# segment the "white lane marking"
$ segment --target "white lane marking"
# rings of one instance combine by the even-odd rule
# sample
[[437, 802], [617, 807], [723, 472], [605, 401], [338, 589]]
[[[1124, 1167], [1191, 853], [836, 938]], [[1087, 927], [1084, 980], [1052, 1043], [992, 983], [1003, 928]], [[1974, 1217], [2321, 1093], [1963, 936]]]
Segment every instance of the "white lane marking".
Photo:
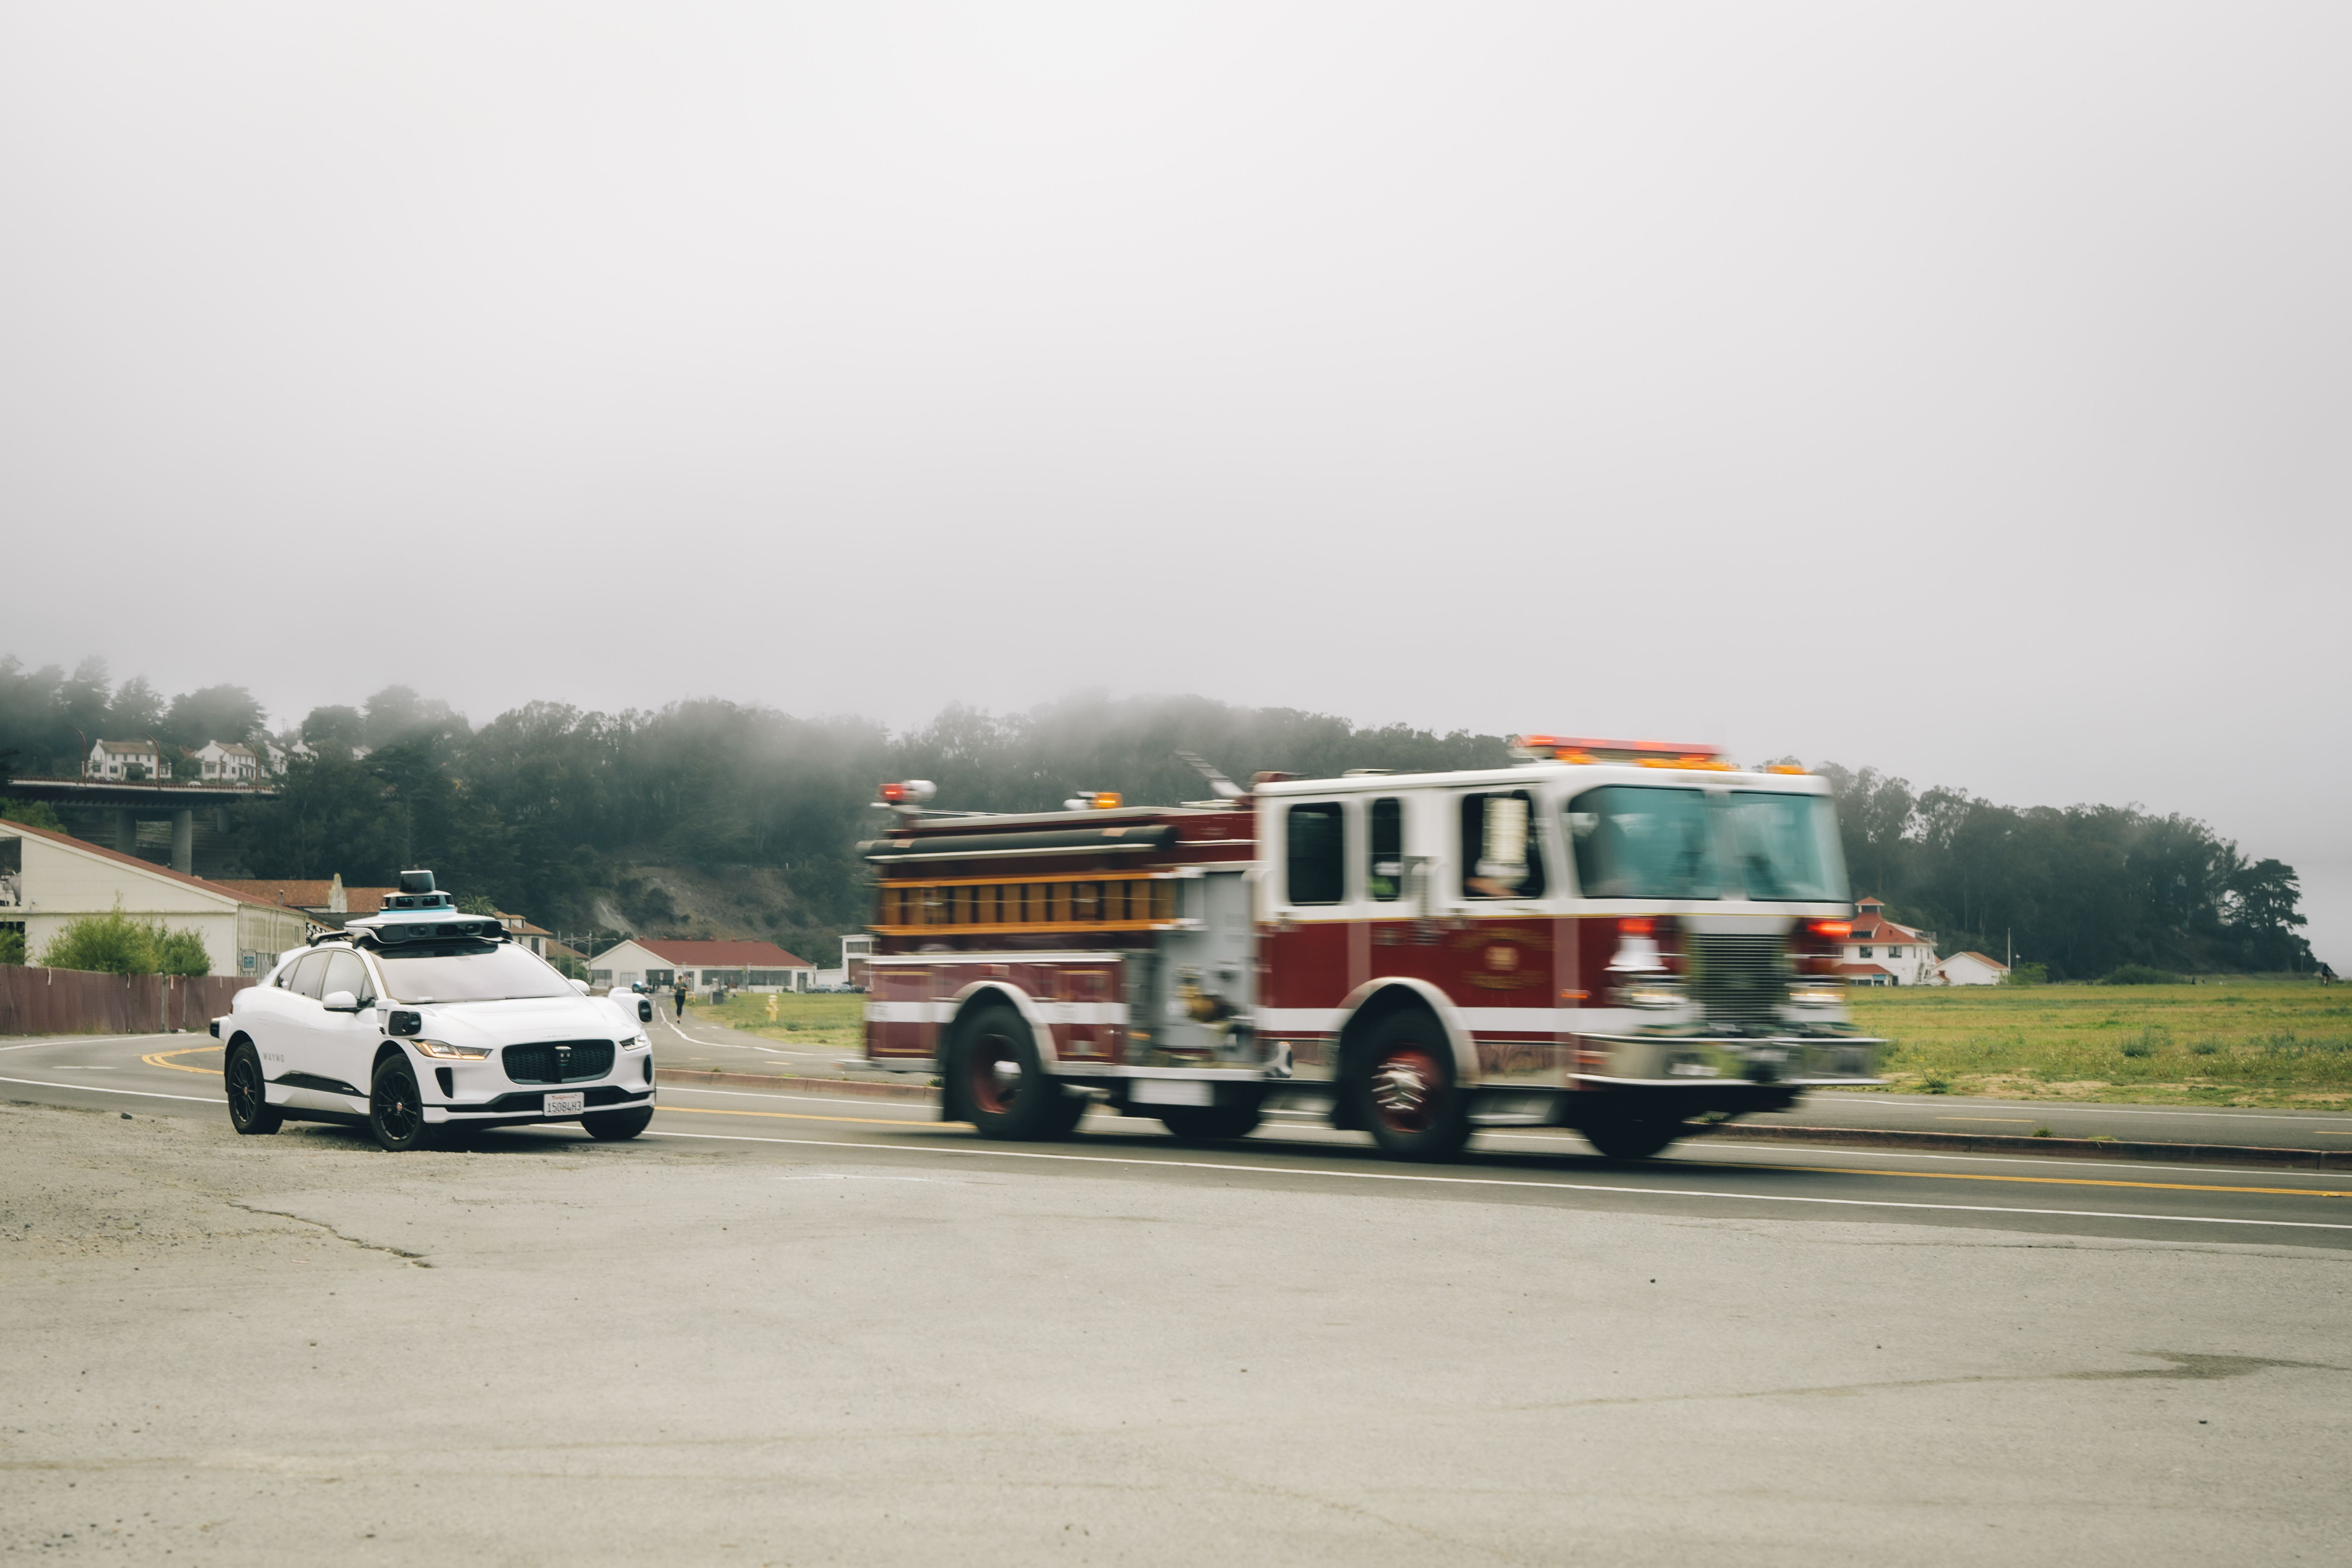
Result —
[[[1768, 1169], [1785, 1159], [1834, 1157], [2000, 1165], [2013, 1163], [2117, 1171], [2119, 1162], [2018, 1155], [1972, 1155], [1862, 1149], [1832, 1144], [1781, 1143], [1769, 1144], [1686, 1142], [1680, 1144], [1676, 1163], [1704, 1160], [1752, 1163]], [[758, 1090], [730, 1090], [667, 1084], [665, 1092], [826, 1103], [838, 1107], [854, 1097], [833, 1095], [796, 1095]], [[1551, 1135], [1480, 1131], [1476, 1136], [1479, 1143], [1510, 1142], [1550, 1150], [1570, 1142], [1566, 1129]], [[2216, 1171], [2246, 1173], [2250, 1168], [2142, 1163], [2135, 1161], [2120, 1167], [2131, 1172], [2213, 1174]], [[1344, 1147], [1360, 1147], [1353, 1134], [1321, 1126], [1290, 1125], [1279, 1130], [1286, 1140], [1309, 1133]], [[2352, 1182], [2352, 1173], [2262, 1170], [2266, 1179], [2287, 1175], [2311, 1181]], [[911, 1119], [928, 1120], [935, 1103], [889, 1100], [881, 1104], [906, 1110]], [[1103, 1120], [1159, 1126], [1158, 1117], [1122, 1116], [1100, 1107], [1092, 1114]], [[1320, 1118], [1316, 1112], [1275, 1110], [1269, 1115]]]
[[14, 1051], [45, 1047], [135, 1042], [162, 1039], [166, 1040], [178, 1037], [169, 1033], [127, 1037], [81, 1037], [76, 1036], [51, 1037], [12, 1046], [0, 1047], [0, 1050]]
[[2243, 1219], [2230, 1217], [1934, 1204], [1601, 1184], [1223, 1163], [1207, 1162], [1044, 1153], [992, 1149], [967, 1149], [932, 1144], [877, 1144], [845, 1141], [690, 1133], [648, 1129], [648, 1136], [904, 1152], [1206, 1170], [1244, 1173], [1295, 1175], [1339, 1180], [1381, 1181], [1649, 1195], [1686, 1196], [1730, 1201], [2065, 1217], [2097, 1217], [2143, 1221], [2352, 1231], [2352, 1224]]
[[30, 1080], [0, 1077], [0, 1083], [7, 1083], [52, 1088], [79, 1093], [104, 1093], [145, 1098], [154, 1098], [217, 1105], [225, 1103], [225, 1097], [199, 1097], [148, 1091], [125, 1090], [81, 1084], [61, 1084], [42, 1080]]

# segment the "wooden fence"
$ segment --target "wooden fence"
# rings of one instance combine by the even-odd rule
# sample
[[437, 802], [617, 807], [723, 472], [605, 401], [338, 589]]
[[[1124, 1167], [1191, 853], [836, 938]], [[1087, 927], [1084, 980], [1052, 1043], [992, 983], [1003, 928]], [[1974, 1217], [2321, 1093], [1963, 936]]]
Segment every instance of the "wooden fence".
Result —
[[233, 994], [255, 982], [238, 977], [206, 976], [122, 975], [33, 967], [0, 966], [0, 1036], [68, 1034], [149, 1034], [178, 1029], [204, 1032], [212, 1018], [228, 1011]]

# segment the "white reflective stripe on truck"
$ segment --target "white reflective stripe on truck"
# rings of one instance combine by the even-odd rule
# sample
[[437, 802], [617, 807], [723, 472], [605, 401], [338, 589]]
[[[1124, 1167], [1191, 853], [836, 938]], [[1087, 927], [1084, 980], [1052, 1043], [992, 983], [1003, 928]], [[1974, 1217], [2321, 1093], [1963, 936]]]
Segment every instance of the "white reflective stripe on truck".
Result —
[[[1040, 1020], [1049, 1025], [1124, 1026], [1129, 1020], [1129, 1008], [1122, 1003], [1058, 1002], [1030, 998], [1029, 1005]], [[916, 1023], [944, 1024], [951, 1021], [959, 1006], [954, 1001], [868, 1001], [864, 1016], [869, 1023]]]

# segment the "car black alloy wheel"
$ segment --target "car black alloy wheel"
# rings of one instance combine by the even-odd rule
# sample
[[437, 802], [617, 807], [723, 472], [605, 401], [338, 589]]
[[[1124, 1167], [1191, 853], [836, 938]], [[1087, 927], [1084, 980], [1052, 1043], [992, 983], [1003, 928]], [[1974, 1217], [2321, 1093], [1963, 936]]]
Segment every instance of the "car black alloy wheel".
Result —
[[407, 1152], [431, 1146], [432, 1130], [424, 1118], [422, 1100], [413, 1073], [404, 1058], [386, 1058], [373, 1078], [368, 1127], [379, 1144], [389, 1152]]
[[231, 1047], [225, 1068], [226, 1095], [232, 1126], [238, 1134], [267, 1135], [279, 1131], [283, 1118], [267, 1100], [265, 1080], [257, 1051], [242, 1038]]

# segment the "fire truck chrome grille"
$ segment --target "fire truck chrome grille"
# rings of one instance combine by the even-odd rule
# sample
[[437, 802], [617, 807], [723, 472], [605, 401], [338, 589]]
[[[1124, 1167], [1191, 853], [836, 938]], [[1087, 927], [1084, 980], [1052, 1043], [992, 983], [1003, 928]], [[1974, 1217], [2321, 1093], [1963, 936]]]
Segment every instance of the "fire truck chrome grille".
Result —
[[1787, 993], [1784, 939], [1778, 935], [1692, 933], [1687, 939], [1687, 994], [1701, 1005], [1708, 1022], [1725, 1026], [1775, 1025]]
[[509, 1046], [501, 1053], [502, 1064], [509, 1080], [519, 1083], [555, 1083], [584, 1081], [604, 1077], [611, 1069], [615, 1049], [613, 1040], [577, 1040]]

